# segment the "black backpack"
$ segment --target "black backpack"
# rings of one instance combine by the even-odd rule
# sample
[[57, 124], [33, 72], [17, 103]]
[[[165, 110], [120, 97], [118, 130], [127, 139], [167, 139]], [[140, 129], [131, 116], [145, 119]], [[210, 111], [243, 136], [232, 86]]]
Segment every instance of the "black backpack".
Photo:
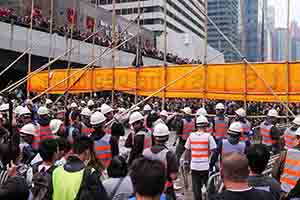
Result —
[[[99, 185], [101, 185], [101, 183], [100, 176], [92, 176], [93, 173], [99, 173], [96, 171], [92, 171], [92, 169], [88, 167], [89, 168], [84, 169], [84, 172], [80, 188], [78, 193], [75, 199], [73, 200], [95, 200], [99, 199]], [[104, 195], [102, 192], [101, 197], [101, 199], [106, 200], [108, 199], [106, 193], [104, 189]]]
[[47, 170], [43, 170], [39, 172], [36, 172], [37, 170], [35, 165], [33, 168], [34, 173], [32, 181], [32, 186], [31, 190], [32, 194], [32, 200], [50, 200], [51, 198], [51, 191], [52, 173], [56, 167], [54, 166], [51, 167]]

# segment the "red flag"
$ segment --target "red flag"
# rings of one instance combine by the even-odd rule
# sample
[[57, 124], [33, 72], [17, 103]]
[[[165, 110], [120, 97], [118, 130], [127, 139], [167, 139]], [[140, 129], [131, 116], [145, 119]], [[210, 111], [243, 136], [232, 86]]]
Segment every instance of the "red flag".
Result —
[[89, 16], [87, 16], [86, 21], [86, 25], [87, 29], [93, 29], [95, 24], [95, 19]]
[[42, 11], [38, 8], [34, 8], [32, 12], [32, 16], [34, 17], [38, 17], [42, 16]]
[[77, 16], [76, 15], [76, 10], [73, 8], [68, 8], [67, 10], [67, 14], [68, 22], [71, 24], [75, 24]]

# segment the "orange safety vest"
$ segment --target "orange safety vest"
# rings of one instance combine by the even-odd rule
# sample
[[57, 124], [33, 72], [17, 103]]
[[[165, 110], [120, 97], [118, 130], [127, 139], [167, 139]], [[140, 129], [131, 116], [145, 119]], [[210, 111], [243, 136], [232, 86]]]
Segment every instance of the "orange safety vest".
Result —
[[40, 140], [41, 142], [47, 139], [55, 139], [55, 135], [52, 132], [49, 125], [43, 126], [39, 125], [39, 128], [38, 126]]
[[182, 119], [183, 121], [183, 128], [182, 133], [183, 134], [179, 135], [183, 140], [187, 140], [187, 139], [192, 132], [195, 131], [195, 121], [193, 118], [189, 123], [186, 119]]
[[112, 133], [112, 129], [111, 126], [112, 128], [111, 124], [110, 126], [105, 127], [105, 133], [109, 135], [113, 134]]
[[216, 116], [215, 118], [214, 116], [214, 130], [215, 130], [213, 134], [214, 136], [217, 140], [224, 139], [227, 133], [227, 131], [229, 123], [229, 120], [226, 116], [224, 119], [220, 119], [220, 118]]
[[40, 145], [41, 139], [40, 141], [39, 131], [37, 130], [35, 135], [33, 139], [32, 147], [34, 150], [38, 150]]
[[[148, 148], [152, 147], [152, 138], [151, 133], [143, 131], [139, 131], [136, 135], [136, 136], [139, 135], [144, 135], [144, 150]], [[134, 139], [133, 140], [134, 142]]]
[[293, 142], [293, 138], [295, 131], [293, 131], [289, 128], [284, 132], [284, 136], [285, 146], [287, 149], [292, 148], [294, 147]]
[[300, 151], [295, 149], [288, 149], [287, 152], [285, 161], [284, 166], [283, 172], [280, 179], [281, 185], [281, 189], [286, 192], [288, 193], [296, 186], [297, 182], [300, 177]]
[[240, 138], [240, 141], [248, 141], [249, 139], [245, 134], [245, 133], [249, 133], [251, 131], [250, 124], [247, 120], [244, 124], [244, 122], [241, 122], [242, 126], [242, 134]]
[[92, 128], [87, 127], [83, 122], [81, 125], [81, 134], [84, 136], [89, 136], [87, 137], [91, 136], [94, 131], [94, 129]]
[[267, 146], [272, 146], [276, 141], [272, 139], [271, 134], [271, 129], [274, 125], [273, 124], [267, 125], [266, 126], [265, 122], [262, 122], [260, 126], [260, 133], [262, 137], [262, 144], [265, 144]]
[[195, 135], [195, 137], [191, 137], [189, 138], [191, 147], [191, 158], [192, 156], [191, 162], [208, 162], [209, 160], [209, 153], [210, 155], [209, 148], [209, 144], [208, 135], [204, 135], [207, 137], [205, 137], [201, 135]]
[[99, 140], [95, 141], [94, 142], [94, 147], [97, 159], [99, 159], [103, 164], [106, 168], [110, 165], [112, 158], [111, 146], [110, 144], [111, 136], [106, 134]]

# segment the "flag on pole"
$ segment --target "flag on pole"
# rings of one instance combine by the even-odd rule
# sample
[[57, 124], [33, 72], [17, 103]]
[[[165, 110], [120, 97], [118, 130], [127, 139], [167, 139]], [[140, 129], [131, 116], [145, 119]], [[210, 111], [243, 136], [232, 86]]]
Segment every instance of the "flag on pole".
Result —
[[67, 18], [69, 23], [71, 24], [75, 24], [76, 20], [77, 20], [76, 11], [74, 8], [68, 8], [67, 11]]

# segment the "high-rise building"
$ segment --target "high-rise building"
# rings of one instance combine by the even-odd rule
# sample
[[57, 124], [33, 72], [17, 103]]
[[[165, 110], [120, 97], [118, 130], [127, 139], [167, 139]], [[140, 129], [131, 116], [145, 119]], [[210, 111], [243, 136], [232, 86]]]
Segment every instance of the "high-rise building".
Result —
[[[130, 20], [136, 19], [139, 9], [139, 2], [141, 5], [141, 25], [146, 28], [155, 32], [157, 43], [157, 49], [163, 50], [164, 12], [164, 8], [166, 4], [166, 8], [167, 40], [167, 51], [182, 57], [201, 59], [203, 59], [205, 31], [205, 17], [200, 10], [206, 13], [206, 0], [129, 0], [116, 0], [116, 4], [115, 6], [117, 15], [120, 15]], [[112, 0], [89, 0], [90, 2], [95, 3], [104, 8], [111, 11], [113, 10]], [[213, 50], [210, 46], [209, 49]]]
[[282, 61], [286, 60], [286, 54], [287, 32], [288, 32], [286, 28], [276, 28], [273, 34], [273, 60], [276, 61]]
[[267, 1], [265, 0], [244, 0], [244, 5], [243, 9], [244, 19], [245, 43], [245, 55], [249, 61], [255, 62], [258, 61], [264, 61], [265, 57], [265, 49], [264, 51], [265, 43], [265, 31], [261, 31], [266, 29], [265, 28], [266, 24], [265, 22], [265, 18], [267, 11]]
[[[208, 0], [208, 14], [209, 16], [223, 33], [232, 41], [235, 46], [239, 48], [240, 46], [239, 23], [240, 7], [239, 0]], [[216, 29], [212, 23], [208, 23], [208, 41], [211, 46], [219, 51], [224, 53], [224, 57], [226, 62], [231, 62], [240, 60], [237, 53], [232, 48], [228, 42], [224, 39]]]

